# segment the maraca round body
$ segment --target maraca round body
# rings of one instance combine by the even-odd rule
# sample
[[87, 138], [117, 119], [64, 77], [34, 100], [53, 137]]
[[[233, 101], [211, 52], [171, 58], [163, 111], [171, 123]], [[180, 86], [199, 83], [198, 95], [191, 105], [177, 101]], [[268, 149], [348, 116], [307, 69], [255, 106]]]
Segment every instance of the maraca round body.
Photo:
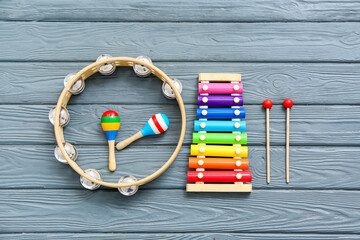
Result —
[[120, 126], [120, 118], [117, 112], [110, 110], [108, 111], [107, 111], [102, 115], [101, 122], [102, 127], [108, 140], [115, 140], [116, 136]]
[[168, 129], [169, 125], [169, 120], [168, 118], [165, 114], [159, 113], [153, 116], [149, 119], [147, 123], [142, 130], [130, 137], [120, 142], [116, 145], [117, 150], [121, 150], [123, 149], [131, 143], [136, 140], [143, 137], [143, 136], [154, 135], [163, 133]]
[[116, 169], [116, 163], [114, 150], [115, 140], [118, 131], [120, 126], [120, 118], [117, 112], [110, 110], [105, 112], [102, 116], [101, 120], [101, 124], [105, 134], [108, 140], [109, 150], [109, 170], [111, 171], [115, 171]]
[[164, 114], [162, 113], [158, 113], [150, 118], [145, 126], [141, 131], [141, 134], [144, 136], [160, 134], [164, 132], [168, 129], [169, 125], [169, 121], [168, 117]]

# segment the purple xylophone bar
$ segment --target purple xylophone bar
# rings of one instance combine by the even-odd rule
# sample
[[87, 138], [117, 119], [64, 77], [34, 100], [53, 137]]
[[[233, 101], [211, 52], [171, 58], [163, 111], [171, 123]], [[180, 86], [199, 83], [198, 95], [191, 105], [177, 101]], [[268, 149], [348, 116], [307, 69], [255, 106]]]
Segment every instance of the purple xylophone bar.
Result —
[[198, 98], [198, 105], [201, 106], [243, 106], [243, 96], [220, 95], [219, 95], [199, 95]]

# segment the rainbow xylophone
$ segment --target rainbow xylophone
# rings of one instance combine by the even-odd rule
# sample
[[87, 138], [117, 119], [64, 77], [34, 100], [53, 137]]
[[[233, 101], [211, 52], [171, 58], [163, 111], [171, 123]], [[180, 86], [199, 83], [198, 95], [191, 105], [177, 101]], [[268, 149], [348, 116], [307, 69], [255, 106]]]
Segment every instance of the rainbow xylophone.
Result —
[[245, 110], [243, 107], [243, 96], [239, 95], [243, 93], [243, 86], [241, 82], [241, 74], [201, 73], [199, 75], [199, 89], [197, 115], [198, 120], [194, 122], [193, 142], [190, 153], [193, 157], [189, 157], [189, 168], [194, 168], [196, 171], [188, 171], [187, 178], [188, 183], [185, 189], [189, 192], [252, 192], [252, 186], [251, 182], [252, 178], [251, 171], [244, 171], [249, 169], [248, 151], [247, 147], [242, 145], [247, 143], [247, 134], [242, 132], [246, 130], [245, 116]]

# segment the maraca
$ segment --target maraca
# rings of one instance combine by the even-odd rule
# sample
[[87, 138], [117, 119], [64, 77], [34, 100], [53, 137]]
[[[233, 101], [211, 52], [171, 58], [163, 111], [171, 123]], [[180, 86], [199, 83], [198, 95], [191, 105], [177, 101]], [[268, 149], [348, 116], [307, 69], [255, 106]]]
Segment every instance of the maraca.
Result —
[[110, 110], [105, 112], [102, 116], [101, 120], [101, 124], [104, 132], [108, 140], [109, 148], [109, 170], [111, 171], [115, 171], [116, 169], [116, 165], [114, 148], [115, 144], [115, 139], [120, 126], [120, 118], [117, 112]]
[[168, 118], [165, 114], [159, 113], [150, 118], [147, 123], [142, 130], [138, 132], [134, 135], [120, 142], [116, 145], [116, 150], [121, 150], [128, 146], [129, 144], [138, 139], [144, 136], [160, 134], [164, 132], [168, 129], [169, 125], [169, 120]]

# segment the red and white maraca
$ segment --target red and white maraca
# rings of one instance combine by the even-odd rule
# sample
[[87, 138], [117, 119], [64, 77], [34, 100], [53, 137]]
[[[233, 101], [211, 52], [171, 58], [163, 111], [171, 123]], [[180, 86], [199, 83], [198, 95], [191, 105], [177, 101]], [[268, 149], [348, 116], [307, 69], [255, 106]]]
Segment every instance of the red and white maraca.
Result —
[[142, 136], [154, 135], [163, 133], [168, 129], [169, 125], [169, 121], [168, 117], [164, 114], [162, 113], [158, 113], [151, 117], [146, 124], [143, 129], [132, 136], [120, 142], [116, 145], [116, 150], [121, 150], [128, 146], [129, 144], [138, 139], [144, 137]]

